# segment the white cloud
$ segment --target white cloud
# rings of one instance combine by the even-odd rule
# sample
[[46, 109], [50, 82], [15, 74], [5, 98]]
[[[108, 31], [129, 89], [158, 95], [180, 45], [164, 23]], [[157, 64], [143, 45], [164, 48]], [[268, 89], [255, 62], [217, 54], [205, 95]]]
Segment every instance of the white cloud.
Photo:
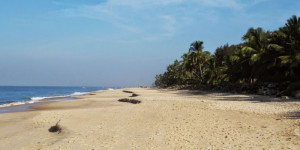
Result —
[[143, 38], [144, 40], [152, 42], [152, 41], [156, 41], [161, 40], [165, 38], [171, 37], [175, 35], [178, 29], [178, 22], [176, 18], [176, 17], [169, 15], [163, 15], [157, 18], [161, 19], [160, 20], [160, 24], [159, 22], [158, 25], [160, 29], [155, 29], [157, 30], [161, 30], [161, 32], [154, 34], [150, 33]]
[[61, 10], [57, 13], [62, 14], [66, 17], [81, 17], [100, 20], [107, 22], [113, 25], [114, 26], [132, 33], [139, 33], [143, 31], [140, 28], [129, 25], [131, 24], [126, 24], [126, 17], [122, 16], [117, 11], [111, 10], [110, 11], [109, 6], [103, 5], [81, 5], [83, 6], [79, 6], [76, 8], [69, 8]]
[[[186, 3], [193, 3], [203, 5], [210, 7], [220, 7], [239, 8], [243, 6], [236, 1], [238, 0], [191, 0], [187, 1], [181, 0], [109, 0], [108, 3], [109, 5], [126, 6], [137, 8], [147, 7], [152, 6], [159, 6], [176, 5]], [[266, 1], [264, 0], [253, 0], [256, 1]]]
[[239, 9], [243, 6], [240, 4], [235, 0], [201, 0], [202, 3], [207, 6], [214, 7], [225, 7]]
[[128, 25], [116, 23], [117, 24], [113, 24], [116, 26], [126, 30], [127, 31], [133, 33], [141, 33], [143, 30], [138, 27]]
[[165, 35], [170, 36], [172, 36], [176, 30], [177, 21], [175, 17], [173, 16], [168, 15], [164, 15], [160, 17], [163, 19], [163, 25], [162, 27], [165, 31], [166, 32]]
[[[133, 7], [138, 9], [142, 7], [151, 6], [157, 5], [161, 6], [162, 5], [177, 4], [181, 2], [181, 0], [168, 0], [164, 1], [158, 0], [143, 0], [139, 1], [127, 0], [119, 1], [121, 0], [111, 0], [104, 4], [94, 5], [82, 5], [75, 8], [69, 8], [62, 10], [57, 13], [62, 14], [67, 17], [83, 17], [93, 19], [98, 19], [110, 23], [114, 26], [127, 31], [131, 33], [142, 33], [144, 28], [148, 27], [152, 29], [158, 27], [162, 29], [155, 29], [158, 30], [162, 30], [165, 32], [164, 35], [172, 35], [176, 28], [175, 26], [177, 22], [175, 16], [163, 15], [165, 16], [160, 16], [160, 14], [149, 14], [149, 11], [137, 11], [130, 9]], [[149, 23], [149, 19], [155, 22], [150, 22], [154, 25], [146, 24]], [[148, 20], [143, 18], [146, 16]]]
[[167, 6], [165, 5], [179, 4], [183, 2], [183, 0], [109, 0], [108, 3], [110, 5], [114, 5], [129, 6], [137, 8], [145, 7], [147, 6], [160, 5]]
[[253, 4], [255, 5], [263, 2], [270, 1], [268, 0], [253, 0]]
[[[141, 38], [150, 40], [157, 39], [158, 36], [167, 37], [173, 36], [177, 33], [179, 29], [190, 23], [193, 23], [195, 19], [204, 19], [211, 23], [218, 23], [219, 17], [217, 13], [214, 13], [214, 10], [219, 7], [228, 8], [236, 10], [244, 7], [236, 1], [238, 0], [191, 0], [187, 1], [181, 0], [109, 0], [105, 3], [101, 3], [96, 5], [81, 5], [74, 7], [64, 9], [58, 12], [59, 14], [63, 14], [67, 17], [81, 17], [100, 20], [104, 22], [109, 23], [114, 27], [133, 34], [140, 34]], [[161, 15], [166, 14], [168, 15]]]
[[156, 36], [147, 36], [143, 38], [143, 40], [150, 41], [150, 42], [155, 41], [161, 40], [162, 38], [162, 36], [158, 35], [154, 35]]
[[84, 17], [94, 19], [103, 19], [107, 17], [113, 18], [116, 19], [122, 19], [118, 14], [113, 11], [109, 10], [108, 7], [101, 5], [81, 5], [83, 6], [79, 6], [76, 8], [67, 8], [60, 11], [65, 15], [69, 17]]

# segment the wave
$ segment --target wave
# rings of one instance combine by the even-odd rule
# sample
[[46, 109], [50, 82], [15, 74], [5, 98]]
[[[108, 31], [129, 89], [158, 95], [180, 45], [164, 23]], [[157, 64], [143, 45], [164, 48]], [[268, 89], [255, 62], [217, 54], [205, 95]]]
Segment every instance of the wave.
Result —
[[46, 99], [50, 99], [63, 98], [67, 96], [52, 96], [50, 97], [31, 97], [30, 100], [34, 102]]
[[70, 95], [71, 96], [81, 96], [86, 95], [92, 92], [75, 92]]
[[67, 95], [60, 96], [56, 96], [42, 97], [31, 97], [30, 100], [33, 101], [39, 101], [47, 99], [56, 99], [70, 97], [81, 96], [89, 94], [91, 92], [74, 92], [74, 93]]
[[30, 104], [34, 103], [34, 101], [20, 101], [18, 102], [13, 102], [5, 104], [1, 104], [0, 107], [0, 108], [3, 107], [8, 107], [15, 106], [19, 105]]
[[17, 105], [30, 104], [38, 102], [44, 100], [50, 100], [59, 101], [59, 99], [71, 97], [75, 97], [80, 96], [87, 95], [92, 92], [75, 92], [73, 93], [68, 95], [56, 96], [40, 97], [29, 97], [24, 99], [28, 99], [28, 101], [20, 101], [12, 102], [14, 101], [9, 101], [5, 104], [0, 104], [0, 108], [2, 107], [17, 106]]

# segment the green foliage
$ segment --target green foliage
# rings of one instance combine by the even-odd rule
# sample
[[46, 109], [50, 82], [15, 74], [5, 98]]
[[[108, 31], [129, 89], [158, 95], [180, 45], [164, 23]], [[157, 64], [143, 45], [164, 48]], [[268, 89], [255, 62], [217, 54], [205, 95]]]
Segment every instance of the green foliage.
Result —
[[208, 51], [204, 51], [203, 41], [196, 41], [191, 44], [187, 53], [185, 53], [181, 56], [182, 60], [175, 60], [173, 64], [169, 65], [166, 72], [156, 76], [156, 80], [155, 84], [158, 86], [167, 86], [185, 84], [205, 84], [216, 85], [226, 83], [250, 83], [279, 82], [290, 83], [295, 82], [299, 83], [300, 79], [300, 17], [292, 16], [283, 27], [271, 32], [269, 31], [265, 31], [261, 28], [250, 28], [242, 38], [244, 42], [237, 45], [229, 45], [227, 44], [216, 49], [214, 54], [212, 54]]

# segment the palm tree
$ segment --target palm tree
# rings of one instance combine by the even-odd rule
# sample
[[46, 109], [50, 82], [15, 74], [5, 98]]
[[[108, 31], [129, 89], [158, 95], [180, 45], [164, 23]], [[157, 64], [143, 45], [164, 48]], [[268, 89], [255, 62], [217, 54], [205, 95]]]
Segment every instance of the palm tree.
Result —
[[261, 28], [253, 29], [255, 28], [250, 28], [247, 33], [243, 36], [243, 40], [247, 41], [246, 42], [246, 46], [242, 49], [243, 54], [246, 55], [250, 56], [250, 59], [252, 63], [258, 62], [260, 58], [260, 54], [266, 52], [267, 49], [269, 45], [269, 40], [268, 42], [270, 36], [270, 32], [266, 32]]
[[227, 82], [232, 82], [234, 83], [239, 81], [241, 77], [241, 67], [240, 63], [241, 57], [241, 45], [230, 45], [230, 47], [227, 43], [226, 45], [220, 47], [216, 49], [215, 53], [217, 68], [219, 71], [219, 75], [218, 79], [220, 83]]
[[287, 21], [284, 28], [281, 28], [281, 31], [285, 33], [288, 39], [289, 40], [287, 44], [294, 50], [300, 50], [300, 17], [296, 18], [298, 17], [294, 15], [289, 19]]
[[166, 85], [191, 83], [196, 84], [202, 83], [203, 84], [238, 83], [271, 82], [283, 82], [287, 83], [291, 82], [300, 84], [300, 17], [292, 16], [283, 27], [272, 32], [265, 31], [261, 28], [250, 28], [242, 39], [246, 42], [236, 45], [229, 45], [227, 44], [216, 49], [215, 55], [211, 55], [210, 52], [203, 50], [203, 41], [196, 41], [191, 44], [188, 52], [181, 55], [182, 61], [176, 61], [172, 64], [168, 66], [167, 71], [163, 74], [156, 76], [156, 83]]
[[209, 64], [210, 54], [208, 51], [203, 51], [203, 42], [201, 41], [196, 41], [192, 43], [188, 54], [190, 59], [191, 67], [193, 71], [193, 72], [200, 82], [203, 82], [204, 80], [205, 72], [207, 68], [207, 66], [205, 69], [205, 64], [206, 66], [208, 62]]
[[193, 42], [190, 46], [190, 47], [189, 51], [198, 52], [202, 52], [203, 50], [203, 48], [202, 44], [203, 46], [203, 41], [197, 41]]
[[279, 29], [280, 39], [284, 42], [280, 43], [284, 48], [284, 52], [283, 50], [278, 58], [282, 61], [280, 63], [282, 68], [286, 69], [285, 73], [286, 77], [292, 80], [300, 80], [300, 67], [300, 21], [300, 17], [296, 17], [295, 15], [288, 19], [286, 25], [285, 23], [285, 27]]
[[245, 40], [245, 45], [242, 49], [243, 58], [242, 65], [246, 68], [247, 68], [246, 72], [246, 76], [250, 79], [250, 83], [253, 83], [255, 78], [257, 79], [260, 75], [259, 75], [263, 70], [259, 69], [264, 67], [265, 66], [261, 66], [262, 55], [266, 52], [269, 46], [269, 44], [270, 32], [266, 32], [261, 28], [253, 29], [255, 28], [250, 28], [247, 33], [243, 36], [243, 40]]

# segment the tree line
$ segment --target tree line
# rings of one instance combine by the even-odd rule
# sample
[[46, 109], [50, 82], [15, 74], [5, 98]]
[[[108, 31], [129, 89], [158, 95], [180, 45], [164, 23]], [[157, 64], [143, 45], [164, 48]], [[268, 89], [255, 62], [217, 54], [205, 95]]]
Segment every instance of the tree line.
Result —
[[286, 22], [285, 26], [281, 27], [277, 30], [273, 31], [266, 31], [261, 28], [250, 28], [242, 38], [244, 42], [234, 45], [230, 45], [226, 44], [217, 48], [213, 55], [208, 51], [203, 51], [203, 41], [196, 41], [191, 44], [189, 50], [181, 56], [181, 60], [176, 60], [168, 66], [166, 71], [162, 74], [157, 75], [155, 83], [158, 86], [162, 86], [166, 87], [176, 85], [212, 85], [235, 84], [246, 84], [273, 83], [283, 83], [287, 85], [292, 84], [300, 84], [300, 18], [294, 15]]

